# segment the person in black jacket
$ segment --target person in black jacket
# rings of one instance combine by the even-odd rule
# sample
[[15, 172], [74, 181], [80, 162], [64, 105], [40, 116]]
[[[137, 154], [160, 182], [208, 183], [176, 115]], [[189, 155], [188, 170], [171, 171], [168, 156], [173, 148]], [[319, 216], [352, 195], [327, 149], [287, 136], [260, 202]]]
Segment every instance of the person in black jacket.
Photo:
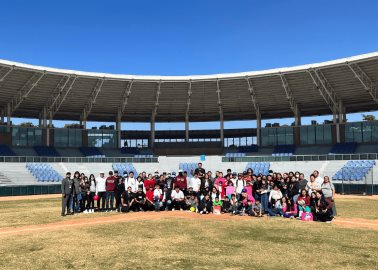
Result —
[[125, 190], [125, 185], [122, 177], [120, 176], [119, 175], [117, 170], [114, 171], [115, 183], [115, 188], [114, 192], [116, 203], [116, 211], [119, 212], [121, 211], [121, 200], [122, 194]]
[[212, 212], [212, 204], [213, 204], [211, 200], [209, 195], [207, 193], [204, 198], [201, 201], [198, 207], [200, 214], [208, 214]]
[[67, 214], [71, 214], [69, 211], [69, 207], [72, 191], [72, 186], [71, 173], [69, 172], [66, 173], [66, 178], [64, 178], [61, 184], [62, 198], [62, 207], [61, 216], [65, 216], [66, 214], [66, 208], [67, 210]]
[[288, 192], [288, 197], [291, 199], [293, 199], [293, 201], [296, 205], [299, 194], [299, 184], [295, 176], [293, 176], [292, 175], [290, 184], [289, 184], [287, 192]]
[[166, 184], [163, 189], [163, 199], [162, 197], [163, 209], [166, 211], [171, 211], [172, 209], [172, 201], [171, 194], [171, 190]]

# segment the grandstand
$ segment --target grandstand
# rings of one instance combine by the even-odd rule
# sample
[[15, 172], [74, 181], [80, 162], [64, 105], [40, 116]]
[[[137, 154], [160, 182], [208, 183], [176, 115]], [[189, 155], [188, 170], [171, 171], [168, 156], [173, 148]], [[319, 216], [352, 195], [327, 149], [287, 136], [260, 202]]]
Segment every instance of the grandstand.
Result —
[[[79, 171], [87, 174], [116, 169], [120, 171], [172, 172], [181, 169], [190, 172], [200, 160], [206, 169], [213, 171], [230, 169], [240, 172], [250, 167], [256, 172], [265, 174], [270, 171], [302, 171], [308, 176], [315, 169], [330, 176], [336, 184], [346, 182], [355, 187], [354, 192], [366, 192], [368, 184], [377, 191], [378, 178], [376, 165], [378, 158], [378, 121], [347, 122], [347, 113], [372, 111], [377, 109], [378, 52], [326, 62], [293, 67], [251, 72], [194, 76], [145, 76], [96, 73], [50, 68], [0, 60], [0, 107], [1, 111], [0, 134], [0, 187], [33, 186], [56, 186], [67, 171]], [[256, 120], [256, 128], [224, 129], [224, 122], [235, 120]], [[219, 121], [219, 130], [189, 130], [189, 122]], [[121, 130], [121, 122], [149, 122], [151, 130], [135, 131]], [[331, 120], [321, 124], [301, 125], [301, 116], [330, 115]], [[154, 130], [157, 122], [185, 122], [185, 130]], [[18, 126], [12, 124], [12, 117], [39, 119], [38, 126]], [[274, 118], [294, 118], [292, 126], [280, 126], [275, 123], [268, 123], [262, 128], [262, 121]], [[54, 128], [54, 120], [79, 121], [77, 125], [67, 128]], [[110, 122], [109, 126], [87, 129], [87, 121]]]

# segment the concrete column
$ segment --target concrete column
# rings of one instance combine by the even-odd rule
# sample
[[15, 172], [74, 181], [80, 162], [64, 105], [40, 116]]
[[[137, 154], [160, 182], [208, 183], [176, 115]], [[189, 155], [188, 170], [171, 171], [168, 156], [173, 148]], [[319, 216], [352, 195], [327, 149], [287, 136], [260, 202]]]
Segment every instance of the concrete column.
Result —
[[4, 124], [5, 122], [4, 110], [2, 110], [1, 113], [1, 124]]
[[220, 139], [222, 144], [222, 148], [224, 145], [224, 121], [223, 114], [220, 114]]
[[42, 123], [40, 123], [40, 125], [42, 124], [45, 129], [47, 126], [47, 120], [48, 122], [47, 117], [47, 109], [45, 108], [44, 107], [42, 115], [42, 119], [40, 119]]
[[9, 127], [11, 124], [11, 107], [9, 103], [8, 102], [7, 111], [7, 126]]
[[295, 126], [301, 126], [301, 114], [299, 110], [298, 110], [295, 116]]
[[261, 146], [261, 117], [262, 116], [256, 118], [256, 137], [257, 145], [260, 146]]
[[121, 145], [121, 120], [122, 116], [121, 111], [118, 111], [117, 116], [116, 124], [117, 136], [117, 147], [119, 148], [123, 147]]
[[190, 115], [186, 114], [185, 119], [185, 142], [189, 142], [189, 116]]
[[155, 119], [153, 118], [151, 118], [150, 127], [150, 148], [154, 148], [155, 136]]
[[340, 143], [340, 128], [339, 124], [338, 117], [337, 109], [335, 108], [334, 107], [333, 116], [333, 124], [335, 125], [336, 129], [336, 143]]

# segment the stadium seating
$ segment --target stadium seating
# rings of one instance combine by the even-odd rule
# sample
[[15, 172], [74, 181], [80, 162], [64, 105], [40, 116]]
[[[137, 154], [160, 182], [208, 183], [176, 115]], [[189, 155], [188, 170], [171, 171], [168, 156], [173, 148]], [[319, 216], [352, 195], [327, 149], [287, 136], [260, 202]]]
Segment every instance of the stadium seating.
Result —
[[254, 174], [256, 174], [256, 175], [261, 173], [261, 174], [265, 175], [269, 174], [270, 164], [269, 162], [252, 162], [248, 163], [245, 169], [246, 172], [250, 167], [252, 169]]
[[294, 154], [295, 150], [295, 146], [293, 145], [276, 145], [272, 154], [272, 156], [292, 156]]
[[38, 156], [55, 157], [59, 157], [60, 155], [56, 149], [54, 148], [56, 147], [42, 146], [35, 146], [34, 149]]
[[132, 163], [113, 163], [112, 166], [113, 170], [117, 170], [121, 176], [125, 172], [130, 173], [131, 171], [134, 172], [134, 177], [136, 178], [138, 176], [138, 172], [137, 171]]
[[155, 156], [151, 154], [141, 154], [139, 155], [134, 155], [135, 158], [152, 158]]
[[80, 147], [79, 149], [82, 154], [86, 157], [97, 158], [105, 157], [105, 156], [98, 148], [94, 147]]
[[0, 144], [0, 156], [16, 156], [16, 155], [9, 147], [9, 146], [2, 144]]
[[357, 147], [357, 143], [338, 143], [334, 145], [333, 146], [329, 153], [329, 155], [336, 154], [350, 154], [355, 153], [355, 151]]
[[32, 175], [36, 178], [38, 182], [58, 182], [62, 180], [63, 178], [60, 174], [51, 167], [51, 165], [44, 163], [28, 163], [27, 162], [26, 167]]
[[189, 177], [193, 177], [192, 172], [191, 174], [192, 169], [193, 171], [198, 167], [198, 163], [179, 163], [179, 169], [183, 171], [186, 171]]
[[247, 155], [244, 153], [226, 153], [225, 156], [228, 157], [243, 157]]
[[338, 180], [351, 181], [363, 181], [369, 172], [373, 167], [375, 165], [375, 161], [373, 160], [350, 160], [338, 171], [336, 173], [333, 177], [332, 179], [338, 181]]
[[139, 148], [135, 147], [122, 147], [121, 150], [121, 154], [132, 155], [138, 155], [140, 153]]

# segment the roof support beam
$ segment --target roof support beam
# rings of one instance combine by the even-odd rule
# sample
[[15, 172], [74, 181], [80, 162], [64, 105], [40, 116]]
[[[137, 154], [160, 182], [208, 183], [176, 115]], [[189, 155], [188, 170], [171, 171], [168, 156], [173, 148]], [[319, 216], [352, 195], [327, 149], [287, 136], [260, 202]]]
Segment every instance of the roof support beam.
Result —
[[335, 92], [330, 84], [326, 79], [322, 72], [318, 69], [309, 69], [307, 71], [311, 77], [315, 86], [319, 90], [320, 94], [323, 98], [331, 110], [334, 114], [337, 114], [338, 110], [338, 99]]
[[[10, 76], [10, 74], [14, 69], [16, 67], [12, 66], [11, 66], [7, 72], [3, 74], [0, 78], [0, 82], [3, 82], [6, 78], [9, 74]], [[2, 72], [2, 69], [1, 70]]]
[[160, 80], [157, 85], [157, 88], [155, 96], [155, 102], [154, 107], [151, 114], [150, 131], [150, 147], [152, 148], [154, 147], [155, 139], [155, 119], [156, 117], [159, 104], [159, 97], [161, 93], [161, 84], [162, 84], [161, 80]]
[[189, 140], [189, 115], [191, 102], [192, 88], [192, 82], [191, 79], [188, 83], [188, 92], [187, 101], [186, 105], [187, 105], [186, 109], [185, 118], [185, 141], [188, 142]]
[[378, 103], [378, 92], [377, 87], [374, 81], [361, 69], [357, 63], [351, 63], [347, 62], [347, 64], [348, 66], [355, 76], [361, 83], [366, 91], [368, 91], [368, 92], [376, 103]]
[[121, 115], [123, 115], [125, 111], [126, 107], [128, 103], [129, 96], [131, 95], [132, 86], [134, 82], [134, 80], [130, 80], [132, 81], [129, 81], [126, 87], [123, 95], [122, 102], [120, 105], [120, 111]]
[[282, 80], [282, 85], [285, 91], [287, 99], [288, 99], [290, 106], [290, 107], [294, 114], [295, 118], [297, 118], [300, 114], [299, 107], [294, 98], [293, 99], [293, 94], [291, 89], [284, 74], [280, 74], [281, 82]]
[[96, 102], [97, 97], [101, 90], [104, 82], [105, 80], [105, 78], [101, 78], [103, 79], [98, 79], [96, 85], [93, 89], [88, 102], [83, 110], [81, 116], [82, 114], [81, 120], [85, 122], [87, 121], [88, 116], [90, 113], [93, 107], [93, 106]]
[[68, 94], [71, 90], [77, 78], [76, 74], [71, 76], [67, 76], [65, 80], [64, 79], [61, 85], [57, 87], [58, 92], [56, 94], [54, 98], [49, 102], [47, 107], [50, 120], [50, 125], [52, 124], [52, 120], [55, 115], [58, 111], [65, 100]]
[[33, 75], [23, 86], [22, 88], [18, 90], [17, 94], [15, 95], [10, 103], [10, 114], [13, 114], [21, 104], [29, 95], [32, 90], [37, 86], [41, 79], [45, 76], [45, 72], [39, 73], [41, 72], [37, 72], [33, 74]]
[[216, 92], [217, 94], [218, 104], [220, 119], [220, 138], [223, 148], [224, 142], [224, 119], [223, 108], [221, 98], [221, 91], [219, 83], [219, 82], [218, 78], [216, 82], [217, 88]]
[[261, 115], [258, 102], [256, 96], [256, 92], [252, 82], [250, 78], [248, 77], [246, 77], [246, 80], [248, 84], [248, 88], [252, 103], [254, 107], [256, 115], [256, 118], [258, 119], [260, 118], [261, 120]]

